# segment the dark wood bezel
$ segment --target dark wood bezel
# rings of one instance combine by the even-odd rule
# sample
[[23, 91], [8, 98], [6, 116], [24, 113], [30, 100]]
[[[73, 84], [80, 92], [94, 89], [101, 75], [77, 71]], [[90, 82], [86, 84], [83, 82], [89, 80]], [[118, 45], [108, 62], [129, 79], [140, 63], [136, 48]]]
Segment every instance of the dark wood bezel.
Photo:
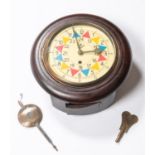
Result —
[[[37, 38], [32, 49], [31, 60], [31, 64], [33, 73], [36, 79], [41, 86], [50, 94], [62, 99], [76, 104], [81, 103], [86, 104], [90, 104], [90, 103], [103, 98], [117, 89], [124, 80], [129, 70], [131, 62], [131, 51], [128, 42], [126, 38], [120, 30], [113, 24], [107, 20], [103, 18], [97, 16], [86, 14], [76, 14], [61, 18], [52, 23], [43, 30]], [[116, 48], [117, 56], [115, 63], [108, 74], [102, 78], [101, 78], [95, 82], [91, 83], [88, 85], [79, 86], [75, 86], [65, 83], [58, 79], [54, 77], [49, 75], [44, 66], [42, 61], [42, 57], [41, 52], [44, 48], [45, 40], [50, 39], [50, 35], [57, 32], [63, 28], [73, 24], [78, 24], [78, 23], [99, 25], [97, 26], [102, 27], [106, 30], [113, 40]]]

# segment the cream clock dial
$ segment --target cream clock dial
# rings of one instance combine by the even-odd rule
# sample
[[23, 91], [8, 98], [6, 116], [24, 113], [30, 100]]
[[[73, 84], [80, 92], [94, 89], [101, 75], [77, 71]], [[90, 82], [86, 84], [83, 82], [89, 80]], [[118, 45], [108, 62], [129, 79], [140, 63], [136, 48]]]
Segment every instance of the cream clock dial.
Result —
[[69, 83], [80, 84], [89, 83], [94, 81], [104, 76], [110, 70], [114, 63], [116, 56], [116, 51], [112, 38], [111, 38], [103, 31], [93, 26], [87, 25], [74, 25], [63, 29], [53, 37], [49, 44], [49, 49], [47, 53], [47, 58], [49, 67], [48, 68], [48, 72], [53, 74], [63, 81]]

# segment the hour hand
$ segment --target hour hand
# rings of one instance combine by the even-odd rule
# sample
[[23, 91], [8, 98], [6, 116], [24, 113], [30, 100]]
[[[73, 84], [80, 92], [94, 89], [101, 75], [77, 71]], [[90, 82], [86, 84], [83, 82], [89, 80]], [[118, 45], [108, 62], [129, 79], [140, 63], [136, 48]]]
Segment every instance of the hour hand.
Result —
[[85, 53], [93, 53], [100, 54], [102, 52], [97, 48], [93, 49], [95, 50], [83, 51], [83, 55]]
[[103, 52], [98, 48], [97, 48], [93, 51], [97, 54], [99, 54]]
[[[75, 37], [76, 42], [78, 49], [78, 54], [83, 54], [83, 51], [82, 51], [79, 43], [77, 37]], [[75, 27], [72, 27], [73, 33], [76, 34], [77, 33], [74, 28]]]

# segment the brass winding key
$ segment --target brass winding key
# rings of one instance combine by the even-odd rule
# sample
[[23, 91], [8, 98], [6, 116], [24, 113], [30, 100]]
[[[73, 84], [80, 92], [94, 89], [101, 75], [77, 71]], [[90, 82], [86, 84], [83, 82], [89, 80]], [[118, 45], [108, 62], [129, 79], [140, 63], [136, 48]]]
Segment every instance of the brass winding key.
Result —
[[126, 133], [127, 133], [130, 127], [136, 123], [138, 122], [138, 117], [135, 115], [133, 115], [127, 111], [126, 111], [122, 113], [122, 122], [120, 127], [120, 131], [115, 141], [117, 143], [119, 143], [125, 132]]
[[47, 140], [53, 147], [56, 151], [58, 151], [57, 147], [54, 145], [52, 141], [42, 128], [40, 125], [40, 123], [42, 119], [42, 114], [41, 109], [37, 106], [33, 104], [31, 104], [23, 105], [22, 100], [21, 102], [22, 98], [22, 94], [21, 93], [21, 98], [18, 102], [21, 108], [19, 112], [18, 113], [18, 119], [21, 125], [23, 125], [25, 127], [37, 127], [39, 130], [44, 136]]

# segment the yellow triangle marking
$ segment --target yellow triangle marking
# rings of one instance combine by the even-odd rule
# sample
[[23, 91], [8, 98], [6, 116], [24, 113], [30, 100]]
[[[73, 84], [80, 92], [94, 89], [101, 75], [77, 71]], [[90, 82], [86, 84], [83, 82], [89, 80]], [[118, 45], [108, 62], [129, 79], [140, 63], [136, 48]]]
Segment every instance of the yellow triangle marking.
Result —
[[91, 66], [91, 69], [94, 70], [99, 70], [100, 68], [100, 66], [98, 62], [97, 62]]
[[70, 39], [69, 37], [63, 37], [63, 41], [65, 45]]
[[91, 40], [97, 44], [99, 43], [100, 39], [100, 37], [95, 37], [91, 39]]
[[61, 64], [61, 69], [68, 69], [70, 67], [68, 65], [63, 62]]

